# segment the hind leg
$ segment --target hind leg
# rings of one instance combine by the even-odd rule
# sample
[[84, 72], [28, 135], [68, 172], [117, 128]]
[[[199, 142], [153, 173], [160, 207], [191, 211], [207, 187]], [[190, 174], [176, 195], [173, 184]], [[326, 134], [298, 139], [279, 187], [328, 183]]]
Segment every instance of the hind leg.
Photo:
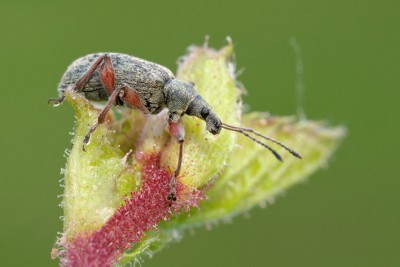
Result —
[[[86, 73], [78, 80], [74, 86], [74, 90], [77, 92], [82, 92], [84, 86], [87, 82], [92, 76], [97, 69], [98, 69], [100, 75], [100, 79], [103, 85], [106, 89], [109, 95], [111, 95], [113, 91], [114, 87], [115, 79], [114, 69], [112, 64], [111, 59], [108, 54], [104, 54], [97, 59]], [[64, 95], [58, 98], [52, 98], [48, 99], [48, 104], [54, 102], [53, 106], [59, 106], [65, 99]]]

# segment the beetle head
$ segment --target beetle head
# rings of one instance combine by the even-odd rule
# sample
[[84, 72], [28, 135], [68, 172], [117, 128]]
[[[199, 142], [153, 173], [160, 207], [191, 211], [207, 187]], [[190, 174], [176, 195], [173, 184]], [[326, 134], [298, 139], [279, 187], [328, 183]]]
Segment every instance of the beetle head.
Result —
[[[218, 134], [221, 130], [222, 123], [218, 116], [217, 115], [211, 108], [203, 107], [201, 111], [201, 115], [206, 122], [207, 130], [213, 134]], [[204, 114], [204, 118], [203, 116]]]
[[217, 115], [203, 98], [199, 95], [197, 95], [192, 101], [189, 105], [185, 113], [191, 116], [195, 116], [205, 121], [207, 130], [213, 134], [218, 134], [221, 130], [222, 123], [218, 116]]

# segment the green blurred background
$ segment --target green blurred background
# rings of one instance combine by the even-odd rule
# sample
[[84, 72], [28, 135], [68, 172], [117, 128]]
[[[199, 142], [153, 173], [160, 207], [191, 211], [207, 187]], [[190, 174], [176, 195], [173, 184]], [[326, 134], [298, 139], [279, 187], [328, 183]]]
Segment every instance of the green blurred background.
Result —
[[57, 83], [71, 61], [88, 53], [100, 51], [124, 52], [157, 62], [175, 70], [177, 58], [183, 54], [189, 44], [202, 44], [206, 34], [210, 35], [210, 46], [219, 47], [225, 44], [225, 36], [231, 36], [235, 45], [238, 67], [246, 70], [239, 78], [250, 93], [244, 98], [252, 110], [269, 110], [272, 114], [287, 115], [296, 113], [295, 71], [296, 61], [289, 40], [295, 37], [303, 52], [305, 93], [303, 103], [308, 119], [327, 119], [333, 125], [342, 124], [349, 128], [349, 134], [332, 160], [328, 169], [317, 173], [310, 180], [290, 190], [273, 205], [265, 209], [256, 209], [250, 212], [250, 219], [244, 216], [236, 218], [233, 223], [218, 226], [211, 230], [199, 229], [145, 262], [145, 266], [400, 266], [400, 203], [399, 146], [400, 54], [400, 1], [395, 1], [203, 1], [0, 1], [0, 71], [2, 88], [1, 125], [0, 234], [0, 266], [57, 266], [58, 262], [50, 260], [50, 252], [58, 231], [62, 231], [60, 200], [59, 171], [65, 165], [64, 149], [69, 148], [74, 116], [68, 104], [54, 110], [46, 104], [47, 98], [56, 96]]

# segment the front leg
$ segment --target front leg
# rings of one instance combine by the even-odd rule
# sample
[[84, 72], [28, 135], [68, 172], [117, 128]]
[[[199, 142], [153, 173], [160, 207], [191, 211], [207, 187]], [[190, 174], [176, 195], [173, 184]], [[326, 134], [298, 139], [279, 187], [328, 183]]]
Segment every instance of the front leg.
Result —
[[168, 121], [168, 128], [169, 132], [172, 136], [176, 138], [179, 144], [179, 154], [177, 167], [174, 173], [174, 176], [171, 178], [170, 185], [171, 186], [169, 195], [167, 197], [168, 200], [176, 201], [176, 180], [180, 173], [183, 157], [183, 147], [185, 132], [183, 127], [180, 123], [176, 123], [172, 121]]

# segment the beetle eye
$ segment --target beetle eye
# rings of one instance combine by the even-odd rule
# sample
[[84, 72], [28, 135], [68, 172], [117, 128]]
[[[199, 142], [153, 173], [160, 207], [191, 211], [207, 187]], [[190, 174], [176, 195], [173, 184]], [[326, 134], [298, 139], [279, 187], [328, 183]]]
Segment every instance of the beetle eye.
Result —
[[209, 113], [209, 109], [205, 107], [203, 107], [200, 113], [204, 120], [205, 119], [208, 117]]

